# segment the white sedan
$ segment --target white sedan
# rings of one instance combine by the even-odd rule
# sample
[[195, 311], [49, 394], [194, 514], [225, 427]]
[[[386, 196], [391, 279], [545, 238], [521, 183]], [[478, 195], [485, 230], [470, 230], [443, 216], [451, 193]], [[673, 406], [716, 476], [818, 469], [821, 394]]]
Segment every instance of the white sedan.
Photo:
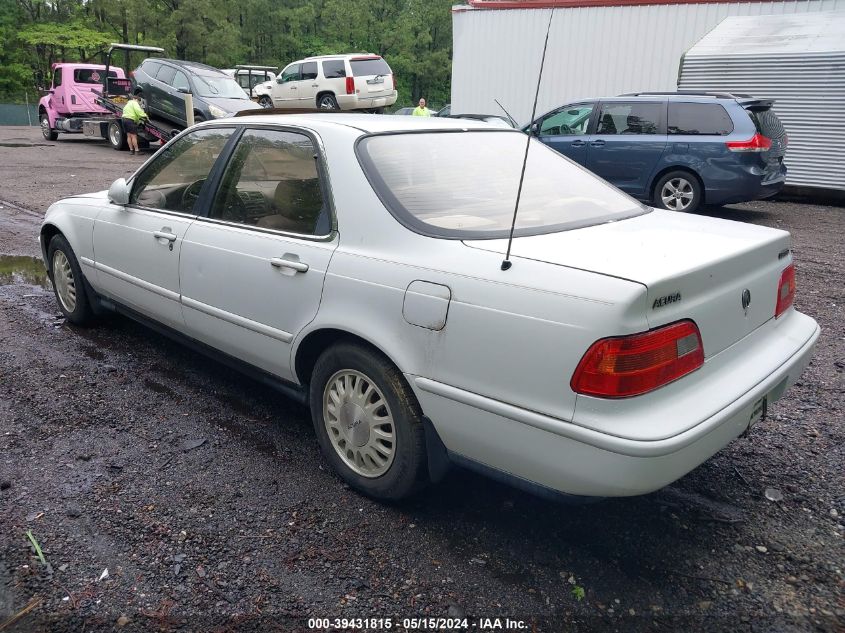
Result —
[[60, 200], [47, 211], [40, 240], [61, 310], [69, 321], [82, 326], [108, 310], [125, 313], [309, 402], [320, 447], [338, 474], [356, 489], [379, 499], [398, 499], [439, 478], [451, 462], [469, 466], [533, 492], [585, 496], [627, 496], [655, 491], [688, 473], [758, 421], [807, 366], [820, 331], [814, 320], [794, 310], [795, 278], [788, 232], [750, 225], [647, 208], [539, 142], [532, 140], [508, 269], [503, 268], [527, 136], [467, 120], [331, 114], [256, 115], [204, 123], [181, 133], [127, 180], [119, 179], [107, 191]]

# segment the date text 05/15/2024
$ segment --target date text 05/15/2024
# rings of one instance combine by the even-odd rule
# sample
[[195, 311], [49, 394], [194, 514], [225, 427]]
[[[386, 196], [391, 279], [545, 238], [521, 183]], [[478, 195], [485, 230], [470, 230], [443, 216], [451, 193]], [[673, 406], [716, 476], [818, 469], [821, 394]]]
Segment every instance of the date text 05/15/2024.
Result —
[[484, 617], [472, 619], [466, 618], [440, 618], [436, 617], [408, 618], [375, 617], [371, 618], [308, 618], [308, 629], [321, 630], [384, 630], [408, 631], [447, 630], [470, 630], [483, 632], [505, 630], [528, 630], [531, 626], [527, 621], [517, 619], [494, 617]]

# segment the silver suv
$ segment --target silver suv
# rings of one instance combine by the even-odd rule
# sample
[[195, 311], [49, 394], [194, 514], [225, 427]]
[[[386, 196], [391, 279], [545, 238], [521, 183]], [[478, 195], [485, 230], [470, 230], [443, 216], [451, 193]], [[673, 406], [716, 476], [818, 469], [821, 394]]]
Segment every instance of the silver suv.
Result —
[[274, 108], [291, 109], [316, 109], [364, 110], [380, 112], [395, 103], [398, 95], [392, 70], [383, 58], [374, 54], [360, 53], [309, 57], [292, 63], [285, 67], [272, 85], [272, 104]]

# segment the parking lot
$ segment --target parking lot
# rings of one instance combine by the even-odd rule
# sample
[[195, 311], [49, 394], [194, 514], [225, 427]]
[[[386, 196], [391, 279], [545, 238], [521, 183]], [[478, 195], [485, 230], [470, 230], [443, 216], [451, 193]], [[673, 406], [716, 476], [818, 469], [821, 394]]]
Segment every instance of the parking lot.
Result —
[[[706, 210], [701, 213], [792, 231], [798, 282], [797, 309], [814, 317], [823, 329], [814, 360], [799, 383], [770, 408], [767, 420], [675, 484], [649, 496], [570, 506], [545, 501], [456, 468], [443, 482], [400, 505], [380, 505], [351, 491], [331, 474], [318, 449], [307, 410], [265, 387], [123, 318], [112, 318], [94, 330], [72, 327], [61, 318], [37, 257], [39, 220], [50, 203], [67, 195], [105, 189], [116, 178], [129, 175], [145, 160], [80, 137], [46, 142], [37, 128], [0, 127], [0, 623], [31, 606], [9, 630], [289, 630], [307, 629], [307, 618], [408, 618], [428, 616], [513, 619], [536, 631], [649, 630], [766, 631], [840, 631], [845, 623], [845, 500], [843, 406], [845, 402], [845, 208], [801, 202], [760, 202]], [[27, 532], [38, 542], [46, 564], [41, 563]]]

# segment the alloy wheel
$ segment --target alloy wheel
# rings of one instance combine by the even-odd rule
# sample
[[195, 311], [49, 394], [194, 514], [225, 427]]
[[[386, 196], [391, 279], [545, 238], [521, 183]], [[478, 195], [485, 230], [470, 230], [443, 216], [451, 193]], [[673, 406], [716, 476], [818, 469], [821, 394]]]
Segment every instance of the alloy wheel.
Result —
[[52, 264], [52, 280], [55, 286], [56, 293], [65, 310], [69, 313], [75, 312], [77, 301], [77, 289], [72, 269], [69, 261], [64, 252], [60, 250], [56, 250], [53, 255]]
[[363, 373], [348, 368], [335, 373], [327, 382], [323, 395], [323, 420], [331, 444], [346, 465], [358, 475], [369, 478], [379, 477], [388, 471], [394, 460], [396, 449], [396, 432], [393, 418], [385, 396], [372, 380]]
[[683, 211], [690, 207], [694, 199], [694, 190], [692, 184], [687, 180], [680, 177], [670, 179], [663, 185], [660, 194], [664, 207], [670, 210]]

